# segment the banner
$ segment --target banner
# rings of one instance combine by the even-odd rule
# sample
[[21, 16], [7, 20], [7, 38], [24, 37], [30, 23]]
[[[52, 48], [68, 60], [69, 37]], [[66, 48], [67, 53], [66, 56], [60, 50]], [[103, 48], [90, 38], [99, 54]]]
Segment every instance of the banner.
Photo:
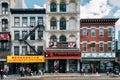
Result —
[[7, 56], [7, 63], [34, 63], [45, 62], [45, 57], [43, 56]]

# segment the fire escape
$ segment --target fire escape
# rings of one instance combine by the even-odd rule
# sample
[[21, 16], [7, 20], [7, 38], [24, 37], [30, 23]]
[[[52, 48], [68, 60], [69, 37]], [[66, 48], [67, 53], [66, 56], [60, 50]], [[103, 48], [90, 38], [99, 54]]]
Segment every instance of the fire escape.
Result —
[[[23, 42], [25, 42], [23, 43], [27, 45], [37, 54], [34, 54], [34, 55], [42, 55], [43, 51], [40, 50], [36, 51], [35, 48], [32, 47], [29, 43], [28, 41], [27, 43], [27, 38], [33, 34], [37, 29], [40, 31], [44, 31], [44, 27], [43, 22], [42, 24], [38, 24], [38, 25], [34, 27], [32, 26], [30, 26], [34, 28], [26, 35], [21, 39], [18, 39], [20, 43]], [[33, 54], [27, 54], [28, 55], [33, 55]], [[41, 39], [42, 38], [38, 39], [41, 40]]]

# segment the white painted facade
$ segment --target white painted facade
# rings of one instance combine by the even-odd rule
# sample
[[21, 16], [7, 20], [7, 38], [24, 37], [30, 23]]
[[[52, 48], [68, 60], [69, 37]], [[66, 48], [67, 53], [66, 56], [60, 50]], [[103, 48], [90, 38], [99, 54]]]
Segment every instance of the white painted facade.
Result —
[[[20, 37], [18, 38], [22, 39], [22, 35], [23, 37], [22, 32], [23, 31], [27, 31], [27, 33], [29, 33], [31, 29], [32, 31], [34, 27], [37, 26], [38, 22], [37, 24], [38, 20], [38, 17], [43, 17], [43, 22], [47, 21], [45, 19], [45, 14], [12, 14], [11, 19], [11, 32], [12, 38], [11, 36], [12, 44], [12, 49], [11, 50], [12, 54], [10, 55], [14, 55], [14, 46], [19, 46], [19, 52], [20, 50], [19, 55], [24, 55], [26, 54], [22, 53], [22, 46], [27, 46], [27, 50], [29, 54], [31, 54], [30, 51], [30, 47], [23, 42], [21, 43], [17, 40], [15, 40], [15, 36], [14, 38], [15, 34], [14, 32], [17, 31], [19, 31]], [[30, 35], [27, 40], [27, 41], [31, 46], [35, 46], [35, 50], [37, 51], [37, 47], [39, 46], [43, 46], [43, 50], [45, 50], [45, 45], [44, 47], [45, 43], [44, 39], [45, 40], [44, 38], [46, 37], [43, 35], [43, 36], [42, 40], [38, 40], [38, 30], [39, 29], [35, 30], [35, 40], [30, 40]], [[20, 25], [16, 27], [15, 25], [14, 27], [14, 22], [15, 24], [14, 19], [15, 17], [19, 17], [20, 19]], [[32, 29], [32, 27], [30, 27], [30, 17], [35, 17], [35, 25]], [[23, 27], [22, 24], [22, 17], [27, 17], [27, 26]], [[44, 34], [44, 32], [42, 33]]]

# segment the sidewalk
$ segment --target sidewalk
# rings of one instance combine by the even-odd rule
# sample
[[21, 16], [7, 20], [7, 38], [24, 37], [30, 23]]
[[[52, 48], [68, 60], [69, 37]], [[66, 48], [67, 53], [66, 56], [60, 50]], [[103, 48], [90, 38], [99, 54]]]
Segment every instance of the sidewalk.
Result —
[[76, 77], [79, 76], [77, 77], [84, 76], [106, 76], [105, 72], [103, 75], [103, 73], [101, 74], [87, 74], [75, 73], [44, 73], [46, 74], [42, 75], [42, 77], [46, 77], [57, 76], [71, 76]]
[[79, 73], [44, 73], [44, 75], [40, 75], [30, 76], [21, 77], [20, 75], [10, 75], [6, 77], [5, 76], [5, 80], [16, 80], [22, 78], [34, 78], [47, 77], [76, 77], [89, 76], [97, 76], [95, 77], [100, 76], [108, 76], [105, 74], [82, 74], [82, 75]]

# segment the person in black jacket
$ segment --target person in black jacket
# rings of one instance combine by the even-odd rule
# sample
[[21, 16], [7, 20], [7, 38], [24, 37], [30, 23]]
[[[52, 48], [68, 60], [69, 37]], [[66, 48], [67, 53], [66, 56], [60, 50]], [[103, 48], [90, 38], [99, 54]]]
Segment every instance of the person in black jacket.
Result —
[[0, 73], [1, 79], [5, 78], [3, 77], [4, 73], [4, 72], [2, 68], [0, 71]]

